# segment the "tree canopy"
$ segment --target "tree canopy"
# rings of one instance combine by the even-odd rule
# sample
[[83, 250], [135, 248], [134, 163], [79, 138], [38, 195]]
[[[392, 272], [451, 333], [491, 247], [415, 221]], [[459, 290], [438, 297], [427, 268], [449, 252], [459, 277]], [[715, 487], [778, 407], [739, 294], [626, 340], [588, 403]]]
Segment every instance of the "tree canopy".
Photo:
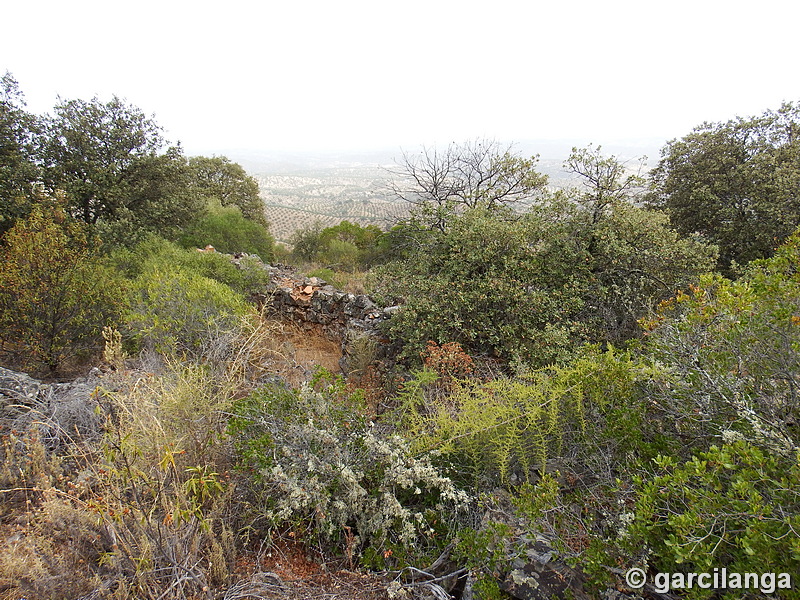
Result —
[[0, 234], [13, 226], [14, 221], [25, 216], [29, 213], [34, 184], [40, 178], [35, 157], [35, 141], [38, 130], [38, 121], [36, 117], [25, 110], [25, 101], [16, 81], [10, 73], [6, 73], [0, 80]]
[[414, 240], [405, 246], [405, 255], [378, 270], [379, 292], [403, 307], [388, 324], [391, 334], [409, 343], [408, 356], [420, 351], [428, 339], [440, 343], [456, 341], [471, 352], [510, 359], [516, 357], [540, 366], [562, 358], [585, 341], [618, 343], [637, 335], [637, 321], [660, 300], [667, 299], [713, 267], [717, 251], [697, 238], [679, 236], [663, 213], [640, 207], [641, 195], [635, 189], [640, 177], [629, 174], [617, 158], [603, 156], [599, 149], [575, 150], [566, 166], [580, 176], [581, 187], [545, 198], [521, 214], [505, 206], [480, 205], [449, 216], [446, 230], [407, 227], [406, 234]]
[[684, 234], [699, 233], [720, 248], [719, 267], [727, 271], [733, 263], [744, 264], [752, 260], [771, 256], [776, 248], [800, 223], [800, 106], [788, 102], [776, 110], [769, 110], [756, 117], [732, 119], [724, 123], [705, 123], [681, 139], [670, 141], [662, 151], [662, 157], [652, 175], [653, 193], [650, 200], [653, 205], [666, 210], [677, 229]]
[[89, 224], [94, 224], [103, 219], [113, 218], [118, 210], [130, 204], [135, 174], [141, 170], [140, 162], [154, 157], [165, 144], [160, 128], [139, 109], [127, 104], [117, 96], [105, 104], [98, 99], [61, 101], [55, 108], [55, 114], [45, 119], [45, 136], [42, 156], [45, 167], [45, 183], [52, 192], [60, 188], [66, 192], [73, 215]]
[[27, 113], [23, 96], [11, 74], [6, 73], [0, 84], [0, 233], [9, 230], [16, 221], [27, 216], [33, 207], [45, 203], [65, 209], [69, 215], [89, 225], [91, 234], [98, 234], [107, 246], [133, 245], [152, 232], [173, 240], [212, 203], [236, 206], [248, 220], [267, 226], [256, 181], [239, 165], [224, 157], [185, 157], [179, 145], [171, 145], [164, 139], [161, 127], [140, 109], [115, 96], [108, 103], [96, 98], [89, 100], [59, 100], [51, 115], [37, 116]]
[[259, 194], [258, 184], [253, 177], [249, 176], [241, 165], [230, 161], [227, 157], [209, 157], [197, 156], [189, 159], [189, 167], [192, 184], [198, 195], [208, 198], [214, 198], [223, 206], [233, 205], [238, 206], [244, 217], [266, 226], [266, 218], [264, 212], [264, 204]]

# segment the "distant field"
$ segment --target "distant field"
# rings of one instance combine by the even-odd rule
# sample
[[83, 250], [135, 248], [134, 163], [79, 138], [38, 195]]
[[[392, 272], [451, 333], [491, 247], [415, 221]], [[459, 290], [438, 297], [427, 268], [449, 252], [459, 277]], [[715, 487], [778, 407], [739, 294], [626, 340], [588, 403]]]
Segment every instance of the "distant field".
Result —
[[386, 173], [373, 167], [315, 169], [301, 173], [256, 175], [266, 207], [266, 216], [271, 225], [271, 230], [277, 241], [287, 243], [295, 231], [318, 222], [324, 227], [333, 226], [345, 219], [363, 225], [373, 224], [383, 228], [388, 228], [406, 213], [406, 207], [388, 194]]
[[[336, 225], [345, 219], [363, 226], [373, 224], [385, 229], [390, 228], [394, 220], [388, 216], [380, 218], [355, 214], [359, 211], [353, 210], [351, 214], [345, 211], [337, 215], [327, 214], [321, 212], [278, 205], [267, 205], [266, 210], [266, 215], [270, 225], [270, 231], [278, 242], [287, 243], [295, 231], [304, 227], [313, 225], [317, 220], [324, 228]], [[397, 208], [402, 209], [398, 204]]]

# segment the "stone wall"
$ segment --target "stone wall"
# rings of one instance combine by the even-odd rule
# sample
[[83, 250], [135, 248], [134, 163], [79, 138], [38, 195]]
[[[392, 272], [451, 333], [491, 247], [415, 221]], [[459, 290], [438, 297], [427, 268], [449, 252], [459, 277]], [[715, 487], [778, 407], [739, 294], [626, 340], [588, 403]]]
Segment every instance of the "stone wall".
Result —
[[379, 325], [393, 314], [399, 307], [379, 307], [369, 296], [346, 293], [335, 288], [324, 280], [314, 277], [305, 277], [288, 267], [278, 265], [265, 267], [270, 271], [270, 282], [265, 291], [257, 296], [258, 303], [272, 312], [309, 330], [321, 331], [328, 337], [341, 343], [343, 357], [339, 364], [345, 374], [351, 369], [356, 354], [367, 346], [374, 350], [375, 358], [384, 360], [392, 356], [393, 348], [380, 330]]

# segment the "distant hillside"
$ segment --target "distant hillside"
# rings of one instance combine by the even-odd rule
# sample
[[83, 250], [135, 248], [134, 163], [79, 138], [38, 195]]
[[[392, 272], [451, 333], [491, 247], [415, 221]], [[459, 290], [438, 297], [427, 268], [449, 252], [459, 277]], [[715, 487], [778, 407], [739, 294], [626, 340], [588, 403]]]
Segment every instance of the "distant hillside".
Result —
[[[258, 181], [272, 233], [279, 242], [287, 243], [295, 231], [318, 221], [324, 227], [335, 225], [345, 219], [364, 225], [372, 224], [387, 228], [407, 214], [407, 207], [393, 196], [389, 188], [393, 171], [399, 170], [398, 164], [402, 156], [402, 150], [384, 151], [342, 154], [325, 153], [291, 154], [266, 153], [242, 155], [231, 153]], [[515, 146], [514, 150], [522, 155], [541, 154], [537, 170], [548, 175], [551, 188], [562, 188], [571, 185], [572, 179], [562, 168], [572, 146], [567, 142], [532, 142]], [[657, 155], [654, 145], [610, 145], [607, 151], [616, 153], [624, 159], [631, 158], [631, 164], [639, 164], [632, 158], [648, 154], [651, 158]]]
[[256, 175], [265, 204], [272, 231], [278, 241], [287, 243], [294, 231], [318, 221], [325, 227], [337, 224], [344, 219], [364, 225], [373, 224], [386, 229], [406, 214], [405, 206], [397, 201], [388, 190], [389, 173], [382, 168], [370, 166], [352, 166], [340, 168], [321, 168], [287, 174]]

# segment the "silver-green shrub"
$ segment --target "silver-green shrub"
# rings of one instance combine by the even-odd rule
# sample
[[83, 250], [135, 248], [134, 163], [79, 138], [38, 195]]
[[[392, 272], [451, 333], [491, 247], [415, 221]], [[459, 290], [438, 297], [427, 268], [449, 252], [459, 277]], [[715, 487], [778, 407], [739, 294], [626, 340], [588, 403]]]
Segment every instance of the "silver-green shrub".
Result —
[[357, 393], [347, 393], [340, 379], [319, 378], [314, 384], [304, 386], [299, 390], [290, 390], [276, 386], [265, 386], [235, 406], [229, 428], [235, 439], [240, 465], [254, 474], [252, 482], [256, 511], [269, 527], [290, 526], [327, 544], [340, 545], [348, 555], [355, 552], [372, 557], [396, 553], [401, 550], [409, 556], [438, 544], [446, 537], [444, 533], [470, 501], [470, 497], [434, 467], [426, 455], [414, 456], [407, 441], [396, 435], [383, 434], [369, 418], [363, 398]]

